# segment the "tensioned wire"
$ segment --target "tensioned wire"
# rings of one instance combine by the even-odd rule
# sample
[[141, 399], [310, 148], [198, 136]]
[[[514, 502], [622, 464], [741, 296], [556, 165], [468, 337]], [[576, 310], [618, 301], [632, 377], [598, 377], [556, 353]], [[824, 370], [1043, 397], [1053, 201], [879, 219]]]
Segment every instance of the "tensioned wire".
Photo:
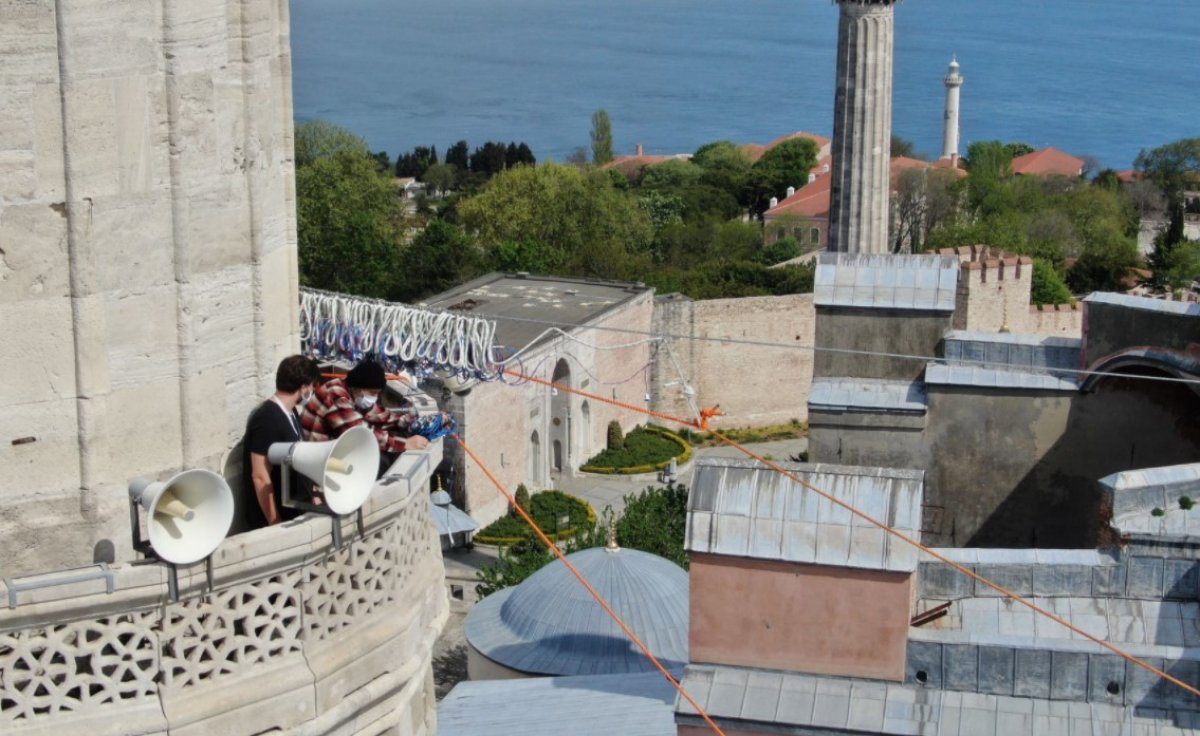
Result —
[[517, 503], [514, 497], [457, 433], [452, 436], [464, 451], [481, 469], [492, 483], [536, 534], [579, 581], [587, 591], [665, 678], [700, 715], [718, 736], [725, 736], [724, 732], [712, 719], [706, 711], [670, 672], [661, 663], [658, 659], [599, 593], [553, 541], [537, 525], [526, 510]]
[[[327, 350], [341, 350], [355, 362], [374, 351], [404, 362], [423, 360], [458, 371], [466, 370], [482, 380], [494, 380], [546, 335], [553, 333], [588, 344], [561, 328], [599, 331], [641, 336], [643, 340], [609, 348], [632, 347], [643, 342], [675, 340], [835, 354], [862, 357], [879, 357], [945, 365], [967, 366], [1012, 371], [1014, 364], [970, 358], [949, 359], [944, 357], [726, 337], [710, 337], [522, 317], [492, 315], [474, 311], [469, 315], [316, 290], [302, 288], [302, 338], [322, 345]], [[542, 325], [548, 327], [533, 340], [508, 357], [495, 357], [495, 320]], [[1028, 367], [1039, 374], [1110, 377], [1200, 386], [1200, 379], [1072, 368]], [[322, 334], [309, 336], [309, 330]]]
[[[867, 514], [717, 431], [696, 421], [680, 418], [528, 375], [517, 375], [518, 378], [646, 415], [667, 420], [686, 427], [705, 430], [725, 443], [870, 524], [1021, 605], [1117, 655], [1129, 662], [1194, 695], [1200, 696], [1200, 689], [1184, 681], [1107, 641], [1090, 633], [1018, 594], [992, 581], [906, 534]], [[656, 664], [657, 662], [619, 618], [591, 588], [580, 574], [568, 562], [568, 566], [602, 604], [606, 610]], [[719, 729], [670, 674], [658, 665], [665, 675], [718, 733]], [[464, 446], [464, 449], [515, 507], [513, 500], [478, 457]], [[545, 542], [550, 541], [522, 510], [522, 515]], [[565, 558], [557, 548], [553, 547], [556, 554], [566, 562]]]
[[[1002, 362], [963, 358], [950, 358], [881, 351], [828, 347], [802, 343], [787, 343], [739, 338], [695, 336], [630, 328], [603, 326], [548, 320], [476, 313], [477, 316], [493, 319], [544, 325], [560, 328], [574, 328], [643, 336], [650, 338], [705, 342], [721, 344], [796, 350], [815, 353], [827, 353], [866, 357], [881, 357], [949, 365], [962, 365], [1011, 371], [1017, 366]], [[1195, 385], [1200, 385], [1200, 379], [1136, 374], [1056, 367], [1052, 368], [1028, 368], [1039, 373], [1123, 378]]]

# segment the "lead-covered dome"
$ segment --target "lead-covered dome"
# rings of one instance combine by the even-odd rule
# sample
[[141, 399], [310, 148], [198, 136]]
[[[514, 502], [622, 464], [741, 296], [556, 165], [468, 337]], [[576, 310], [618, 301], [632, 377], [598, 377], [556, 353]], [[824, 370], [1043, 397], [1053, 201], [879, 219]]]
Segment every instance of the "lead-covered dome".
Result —
[[[486, 597], [471, 610], [464, 623], [467, 642], [482, 655], [510, 669], [530, 674], [551, 675], [612, 674], [651, 671], [654, 667], [561, 561], [557, 559], [520, 584]], [[687, 572], [666, 559], [637, 550], [594, 548], [568, 555], [571, 562], [667, 668], [680, 669], [687, 663], [689, 581]]]

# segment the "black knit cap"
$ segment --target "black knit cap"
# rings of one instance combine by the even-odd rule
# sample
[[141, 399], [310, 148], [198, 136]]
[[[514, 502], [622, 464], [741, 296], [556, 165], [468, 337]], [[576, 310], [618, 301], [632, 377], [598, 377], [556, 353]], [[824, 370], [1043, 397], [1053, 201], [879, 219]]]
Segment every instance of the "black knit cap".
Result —
[[346, 385], [353, 388], [382, 390], [386, 385], [386, 376], [383, 368], [376, 362], [369, 360], [364, 360], [355, 366], [346, 376]]

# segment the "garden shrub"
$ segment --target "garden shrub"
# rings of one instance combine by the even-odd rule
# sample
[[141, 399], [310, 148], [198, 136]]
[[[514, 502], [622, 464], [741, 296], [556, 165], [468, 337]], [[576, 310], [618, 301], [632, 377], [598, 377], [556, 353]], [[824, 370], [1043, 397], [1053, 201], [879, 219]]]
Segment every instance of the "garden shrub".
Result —
[[[582, 469], [588, 472], [604, 472], [600, 469], [609, 468], [614, 469], [618, 472], [652, 472], [671, 460], [685, 454], [690, 448], [679, 438], [662, 429], [638, 426], [624, 438], [624, 447], [618, 450], [606, 449], [589, 460]], [[639, 467], [643, 469], [633, 470]]]
[[618, 451], [624, 448], [625, 444], [625, 438], [620, 424], [616, 419], [609, 423], [607, 431], [607, 450]]
[[[559, 525], [557, 529], [557, 538], [563, 538], [573, 535], [576, 530], [588, 527], [596, 522], [596, 513], [586, 501], [563, 492], [550, 490], [534, 494], [529, 498], [527, 510], [539, 528], [554, 538], [557, 518], [564, 515], [571, 517], [566, 527]], [[484, 544], [512, 544], [536, 536], [523, 519], [515, 513], [496, 520], [475, 535], [474, 541]]]
[[514, 495], [514, 499], [517, 506], [528, 513], [530, 509], [530, 494], [525, 484], [521, 483], [517, 488]]

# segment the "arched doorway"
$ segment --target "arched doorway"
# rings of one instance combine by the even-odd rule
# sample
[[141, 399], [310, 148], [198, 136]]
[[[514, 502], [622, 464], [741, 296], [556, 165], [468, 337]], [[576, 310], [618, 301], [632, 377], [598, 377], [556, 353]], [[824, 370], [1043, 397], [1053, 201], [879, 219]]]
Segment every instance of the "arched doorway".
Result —
[[[562, 472], [571, 466], [571, 425], [570, 396], [569, 392], [552, 389], [550, 413], [550, 431], [552, 454], [552, 469], [556, 472]], [[572, 387], [570, 366], [565, 359], [560, 359], [555, 366], [552, 376], [552, 383]]]
[[541, 443], [539, 434], [536, 430], [531, 433], [528, 457], [527, 477], [529, 483], [533, 486], [540, 486], [542, 481], [541, 476], [542, 463], [541, 452]]

